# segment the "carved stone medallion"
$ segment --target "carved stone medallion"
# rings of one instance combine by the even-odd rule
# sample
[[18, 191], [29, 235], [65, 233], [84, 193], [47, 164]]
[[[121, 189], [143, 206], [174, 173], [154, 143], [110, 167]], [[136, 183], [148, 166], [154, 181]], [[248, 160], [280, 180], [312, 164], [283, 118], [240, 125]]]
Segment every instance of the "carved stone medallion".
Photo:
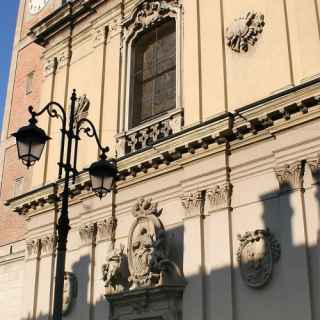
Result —
[[267, 284], [271, 278], [274, 264], [279, 260], [281, 252], [279, 244], [272, 234], [268, 230], [256, 230], [253, 232], [246, 232], [244, 236], [238, 236], [241, 243], [237, 255], [241, 276], [249, 287], [255, 288], [259, 288]]
[[159, 217], [162, 213], [162, 209], [158, 209], [157, 203], [153, 203], [151, 199], [139, 199], [132, 210], [132, 214], [136, 218], [130, 230], [128, 240], [128, 262], [130, 275], [129, 280], [131, 290], [138, 288], [147, 288], [165, 285], [176, 285], [184, 283], [182, 274], [176, 264], [168, 258], [167, 243], [165, 230]]
[[234, 20], [226, 30], [226, 36], [227, 44], [232, 50], [237, 52], [244, 51], [248, 51], [249, 45], [253, 46], [256, 43], [258, 34], [262, 33], [265, 24], [264, 19], [264, 15], [260, 13], [249, 11], [246, 15]]
[[77, 280], [74, 274], [70, 272], [65, 272], [64, 279], [63, 301], [62, 312], [63, 315], [67, 315], [71, 311], [77, 295]]

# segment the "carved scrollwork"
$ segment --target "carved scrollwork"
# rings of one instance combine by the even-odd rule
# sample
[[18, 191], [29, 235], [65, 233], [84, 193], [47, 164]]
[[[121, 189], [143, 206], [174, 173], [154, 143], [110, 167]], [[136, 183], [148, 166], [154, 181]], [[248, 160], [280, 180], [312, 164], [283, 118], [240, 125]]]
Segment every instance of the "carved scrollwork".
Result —
[[264, 19], [264, 15], [260, 13], [249, 11], [246, 15], [234, 20], [226, 30], [226, 36], [227, 44], [233, 51], [237, 52], [244, 51], [248, 51], [249, 45], [253, 46], [256, 42], [260, 33], [262, 33], [265, 24]]
[[280, 245], [268, 229], [266, 230], [256, 230], [253, 232], [246, 232], [243, 236], [239, 235], [238, 237], [240, 241], [240, 246], [237, 253], [237, 257], [242, 278], [250, 288], [259, 288], [267, 284], [270, 280], [272, 275], [274, 262], [275, 263], [279, 261], [281, 253]]
[[130, 18], [123, 23], [125, 30], [125, 38], [128, 37], [139, 30], [147, 29], [153, 26], [163, 19], [170, 17], [174, 18], [180, 8], [178, 1], [155, 0], [155, 1], [145, 0], [142, 4], [141, 3]]

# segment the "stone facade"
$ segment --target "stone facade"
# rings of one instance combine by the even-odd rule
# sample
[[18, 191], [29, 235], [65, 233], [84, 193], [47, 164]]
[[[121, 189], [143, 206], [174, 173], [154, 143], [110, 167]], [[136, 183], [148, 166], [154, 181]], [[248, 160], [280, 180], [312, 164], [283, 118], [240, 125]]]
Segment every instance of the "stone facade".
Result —
[[[38, 16], [25, 15], [25, 1], [21, 1], [19, 35], [30, 34], [25, 40], [30, 46], [27, 57], [36, 49], [34, 63], [42, 70], [41, 83], [34, 98], [12, 93], [19, 88], [9, 83], [8, 97], [3, 137], [23, 122], [24, 113], [15, 112], [16, 123], [11, 122], [10, 111], [29, 103], [44, 105], [53, 98], [68, 110], [68, 96], [74, 87], [80, 96], [85, 95], [91, 103], [86, 115], [97, 127], [103, 143], [110, 146], [112, 156], [116, 157], [119, 174], [115, 194], [100, 200], [91, 193], [88, 174], [83, 172], [70, 187], [71, 196], [69, 211], [71, 224], [65, 270], [75, 281], [66, 286], [67, 319], [153, 319], [203, 320], [213, 318], [228, 320], [243, 320], [258, 316], [262, 319], [314, 320], [320, 318], [318, 265], [319, 249], [319, 154], [320, 82], [319, 1], [281, 1], [255, 0], [248, 3], [229, 1], [149, 0], [73, 1], [61, 7], [61, 1], [51, 0]], [[5, 244], [0, 249], [0, 287], [11, 288], [10, 295], [16, 296], [14, 308], [1, 296], [1, 307], [8, 319], [52, 319], [55, 254], [55, 226], [57, 221], [62, 183], [55, 184], [59, 157], [59, 123], [43, 116], [38, 124], [53, 137], [39, 162], [27, 176], [20, 165], [13, 164], [13, 140], [8, 138], [1, 148], [11, 155], [4, 158], [1, 200], [13, 222], [1, 235]], [[176, 27], [176, 108], [129, 130], [131, 47], [131, 39], [167, 19], [174, 19]], [[96, 145], [89, 140], [80, 139], [78, 169], [84, 168], [97, 158]], [[26, 177], [27, 188], [20, 197], [10, 197], [9, 182], [20, 175]], [[28, 69], [29, 62], [12, 62], [20, 70]], [[6, 279], [14, 273], [24, 275], [11, 282]], [[23, 249], [16, 249], [13, 241], [18, 238]], [[169, 271], [183, 281], [177, 284]], [[44, 20], [40, 20], [54, 9], [58, 10]], [[12, 59], [18, 61], [18, 48]]]

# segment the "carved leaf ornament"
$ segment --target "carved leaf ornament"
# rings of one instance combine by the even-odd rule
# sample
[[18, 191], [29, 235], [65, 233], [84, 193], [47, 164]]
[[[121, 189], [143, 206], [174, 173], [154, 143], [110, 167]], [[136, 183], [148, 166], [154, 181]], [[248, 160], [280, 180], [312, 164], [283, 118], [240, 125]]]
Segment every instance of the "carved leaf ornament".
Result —
[[240, 244], [237, 255], [241, 276], [249, 287], [255, 288], [259, 288], [267, 284], [271, 279], [274, 263], [278, 262], [281, 252], [280, 245], [271, 233], [267, 230], [256, 230], [253, 232], [246, 232], [243, 236], [239, 236]]
[[226, 30], [226, 36], [227, 44], [233, 51], [238, 52], [243, 51], [247, 52], [250, 44], [252, 47], [258, 39], [258, 35], [262, 32], [265, 24], [264, 19], [264, 15], [260, 13], [249, 11], [246, 15], [234, 20]]

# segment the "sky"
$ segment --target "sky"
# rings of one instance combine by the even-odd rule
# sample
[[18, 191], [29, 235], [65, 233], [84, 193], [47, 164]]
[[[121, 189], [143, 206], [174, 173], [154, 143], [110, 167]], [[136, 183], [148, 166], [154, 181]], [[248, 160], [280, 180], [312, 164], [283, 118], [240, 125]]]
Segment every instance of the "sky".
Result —
[[0, 75], [0, 129], [1, 131], [3, 114], [5, 104], [7, 85], [10, 66], [13, 40], [15, 29], [17, 12], [18, 10], [19, 0], [11, 0], [5, 2], [0, 11]]

